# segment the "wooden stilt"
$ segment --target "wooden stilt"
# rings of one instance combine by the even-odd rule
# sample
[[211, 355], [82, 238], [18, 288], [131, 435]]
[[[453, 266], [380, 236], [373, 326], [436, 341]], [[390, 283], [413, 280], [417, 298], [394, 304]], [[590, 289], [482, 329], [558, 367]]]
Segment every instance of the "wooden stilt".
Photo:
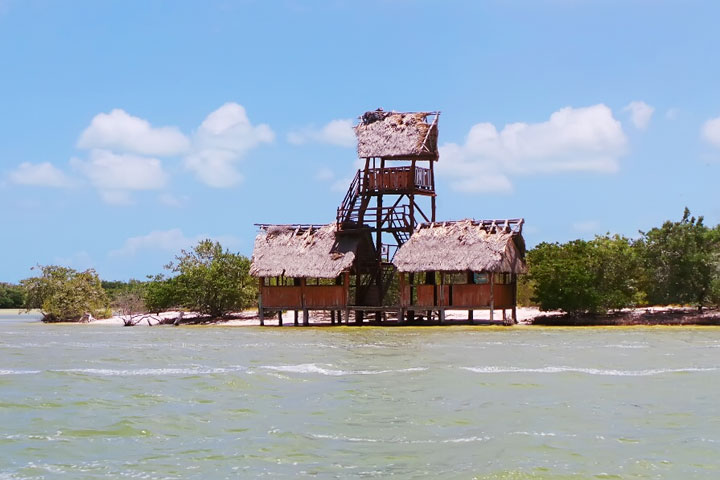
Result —
[[308, 326], [309, 324], [309, 313], [308, 309], [303, 309], [303, 326]]
[[335, 311], [333, 310], [332, 309], [330, 313], [331, 325], [334, 325], [335, 323]]
[[491, 271], [489, 274], [490, 280], [490, 322], [494, 321], [494, 275]]
[[298, 320], [299, 314], [298, 310], [294, 310], [294, 325], [297, 326], [298, 324]]
[[471, 324], [475, 323], [474, 322], [474, 310], [470, 309], [469, 311], [468, 309], [468, 322]]
[[278, 326], [283, 326], [283, 323], [282, 310], [279, 310], [278, 313]]
[[439, 310], [439, 321], [441, 324], [445, 322], [445, 310], [446, 309], [442, 308], [440, 309]]
[[259, 293], [258, 298], [258, 316], [260, 321], [260, 325], [264, 327], [264, 311], [263, 306], [262, 289], [264, 282], [264, 278], [260, 277], [258, 280]]

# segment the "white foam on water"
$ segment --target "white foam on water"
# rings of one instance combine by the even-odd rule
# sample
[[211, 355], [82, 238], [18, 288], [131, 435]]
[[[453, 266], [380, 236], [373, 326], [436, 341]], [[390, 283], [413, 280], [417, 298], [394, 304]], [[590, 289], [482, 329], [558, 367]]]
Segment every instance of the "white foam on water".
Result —
[[289, 365], [269, 366], [261, 366], [260, 368], [266, 369], [279, 372], [309, 374], [318, 374], [330, 376], [361, 375], [371, 375], [391, 373], [396, 373], [420, 371], [424, 371], [428, 369], [424, 367], [414, 367], [402, 369], [374, 370], [344, 370], [327, 368], [331, 366], [327, 364], [323, 366], [313, 363], [308, 364]]
[[183, 368], [152, 368], [130, 369], [85, 368], [63, 369], [49, 370], [53, 372], [74, 373], [103, 376], [159, 376], [182, 375], [194, 375], [224, 373], [228, 373], [247, 370], [244, 366], [235, 366], [234, 367], [214, 368], [193, 367]]
[[20, 370], [4, 369], [0, 369], [0, 375], [24, 375], [37, 374], [42, 372], [39, 370]]
[[582, 373], [591, 375], [612, 376], [650, 376], [673, 373], [711, 372], [720, 370], [720, 367], [697, 367], [677, 368], [634, 370], [627, 370], [584, 368], [563, 366], [550, 366], [539, 368], [505, 367], [491, 366], [484, 367], [461, 367], [462, 369], [478, 373], [490, 374], [505, 373]]

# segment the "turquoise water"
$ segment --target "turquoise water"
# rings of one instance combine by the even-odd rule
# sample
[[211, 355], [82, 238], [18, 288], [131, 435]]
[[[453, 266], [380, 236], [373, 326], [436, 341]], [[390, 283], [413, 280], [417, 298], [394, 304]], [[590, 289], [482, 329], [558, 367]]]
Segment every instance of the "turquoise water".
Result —
[[0, 479], [59, 478], [450, 478], [455, 479], [720, 478], [720, 328], [572, 328], [496, 327], [354, 328], [134, 327], [78, 325], [46, 325], [12, 315], [0, 316]]

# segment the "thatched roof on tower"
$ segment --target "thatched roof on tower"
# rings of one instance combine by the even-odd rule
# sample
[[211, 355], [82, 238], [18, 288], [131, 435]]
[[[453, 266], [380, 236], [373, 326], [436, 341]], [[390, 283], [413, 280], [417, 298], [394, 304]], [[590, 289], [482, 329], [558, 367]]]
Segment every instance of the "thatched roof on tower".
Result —
[[393, 262], [399, 271], [411, 273], [429, 271], [451, 272], [464, 271], [506, 273], [525, 273], [527, 269], [524, 259], [524, 242], [521, 235], [522, 220], [506, 221], [489, 221], [461, 220], [463, 221], [426, 224], [419, 226], [410, 238], [396, 253]]
[[[358, 157], [363, 158], [373, 157], [394, 158], [410, 158], [437, 159], [438, 153], [437, 143], [438, 135], [437, 121], [439, 112], [413, 112], [409, 113], [395, 112], [387, 112], [379, 110], [367, 112], [360, 117], [360, 123], [354, 128], [358, 141]], [[432, 123], [427, 121], [432, 115]]]
[[335, 224], [318, 226], [263, 225], [255, 240], [250, 275], [257, 277], [273, 277], [271, 276], [334, 278], [344, 271], [351, 269], [358, 258], [365, 257], [368, 248], [369, 234], [364, 231], [338, 233]]

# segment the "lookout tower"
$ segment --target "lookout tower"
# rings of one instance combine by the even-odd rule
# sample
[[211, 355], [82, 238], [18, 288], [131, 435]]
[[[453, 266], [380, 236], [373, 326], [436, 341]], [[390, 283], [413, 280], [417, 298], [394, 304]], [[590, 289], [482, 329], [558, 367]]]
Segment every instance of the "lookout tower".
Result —
[[436, 221], [436, 197], [434, 171], [434, 164], [438, 159], [437, 141], [439, 112], [387, 112], [379, 109], [364, 113], [355, 129], [358, 142], [358, 157], [364, 161], [364, 168], [358, 170], [337, 212], [337, 228], [339, 233], [369, 228], [374, 242], [376, 257], [373, 265], [368, 270], [373, 273], [355, 278], [357, 305], [382, 306], [384, 297], [395, 271], [392, 261], [395, 252], [410, 238], [418, 223]]

